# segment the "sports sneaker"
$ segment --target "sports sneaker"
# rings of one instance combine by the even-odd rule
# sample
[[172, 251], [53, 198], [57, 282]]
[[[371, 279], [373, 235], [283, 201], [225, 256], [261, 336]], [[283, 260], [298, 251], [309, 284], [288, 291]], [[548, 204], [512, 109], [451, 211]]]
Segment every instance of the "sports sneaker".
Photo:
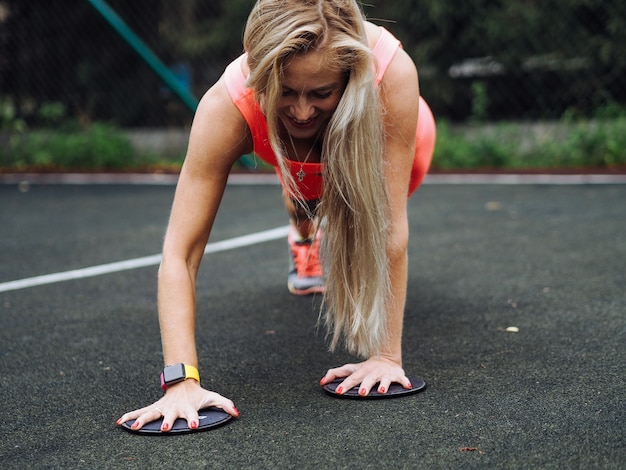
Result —
[[288, 242], [290, 249], [290, 270], [288, 276], [288, 288], [291, 293], [297, 295], [308, 295], [316, 293], [325, 293], [325, 288], [322, 266], [320, 260], [320, 252], [321, 232], [319, 229], [314, 239], [305, 239], [297, 242], [294, 237], [293, 230], [290, 230], [288, 237]]

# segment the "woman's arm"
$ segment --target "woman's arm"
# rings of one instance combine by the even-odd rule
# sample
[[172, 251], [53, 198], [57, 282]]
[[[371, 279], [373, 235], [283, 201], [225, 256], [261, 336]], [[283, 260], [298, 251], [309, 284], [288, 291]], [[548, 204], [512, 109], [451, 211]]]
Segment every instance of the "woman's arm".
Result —
[[[222, 197], [231, 167], [240, 156], [251, 151], [252, 146], [248, 128], [243, 118], [232, 102], [221, 80], [207, 92], [200, 102], [191, 130], [187, 154], [178, 182], [163, 248], [163, 258], [159, 269], [158, 284], [158, 305], [164, 360], [166, 365], [180, 363], [198, 366], [195, 338], [196, 292], [196, 276], [213, 223]], [[204, 390], [193, 380], [187, 380], [168, 387], [165, 396], [155, 404], [126, 414], [119, 419], [118, 424], [136, 418], [136, 429], [141, 428], [145, 423], [160, 418], [160, 409], [164, 416], [162, 430], [169, 430], [177, 417], [186, 418], [191, 428], [198, 423], [197, 409], [207, 406], [217, 406], [236, 416], [238, 412], [231, 401], [215, 393]]]
[[386, 313], [388, 339], [379, 356], [375, 356], [360, 364], [349, 364], [339, 368], [329, 370], [321, 381], [322, 386], [339, 377], [347, 377], [339, 386], [344, 392], [360, 384], [359, 393], [366, 396], [372, 387], [379, 382], [378, 392], [385, 393], [392, 382], [397, 382], [409, 389], [411, 385], [402, 368], [402, 329], [405, 305], [408, 270], [407, 253], [409, 234], [407, 212], [407, 197], [412, 165], [415, 153], [415, 143], [419, 97], [419, 88], [416, 68], [409, 56], [400, 48], [386, 71], [381, 85], [381, 96], [384, 109], [385, 147], [386, 162], [385, 177], [390, 204], [390, 224], [387, 250], [391, 290]]
[[169, 364], [186, 361], [192, 365], [197, 363], [193, 334], [195, 315], [195, 280], [203, 254], [224, 190], [231, 167], [242, 154], [251, 150], [250, 139], [245, 121], [230, 99], [222, 83], [218, 82], [201, 100], [191, 131], [188, 150], [177, 187], [163, 249], [163, 258], [159, 271], [159, 314], [165, 363]]
[[406, 294], [407, 278], [407, 254], [409, 235], [407, 208], [409, 182], [414, 159], [418, 110], [419, 106], [419, 90], [417, 72], [411, 59], [403, 50], [399, 49], [383, 79], [381, 91], [385, 111], [384, 124], [386, 135], [386, 158], [385, 177], [390, 203], [391, 222], [388, 237], [388, 253], [391, 287], [390, 308], [388, 314], [388, 329], [391, 340], [386, 353], [401, 363], [401, 347], [402, 325]]

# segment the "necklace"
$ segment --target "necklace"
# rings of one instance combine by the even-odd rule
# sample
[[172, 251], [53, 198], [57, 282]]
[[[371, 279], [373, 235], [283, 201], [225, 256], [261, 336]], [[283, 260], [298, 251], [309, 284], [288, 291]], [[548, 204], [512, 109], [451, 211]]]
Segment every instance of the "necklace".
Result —
[[306, 176], [306, 172], [303, 170], [303, 166], [308, 160], [312, 152], [315, 147], [321, 133], [319, 131], [314, 141], [304, 159], [304, 160], [300, 161], [300, 159], [291, 135], [291, 134], [287, 133], [292, 147], [297, 158], [300, 163], [300, 168], [296, 175], [298, 178], [298, 182], [302, 182]]

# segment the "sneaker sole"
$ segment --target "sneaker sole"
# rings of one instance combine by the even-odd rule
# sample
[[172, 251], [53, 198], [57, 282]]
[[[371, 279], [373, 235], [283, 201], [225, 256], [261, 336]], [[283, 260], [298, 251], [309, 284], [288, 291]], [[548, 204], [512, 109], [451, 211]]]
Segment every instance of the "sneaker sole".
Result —
[[326, 291], [325, 287], [321, 286], [313, 286], [309, 288], [305, 289], [298, 289], [294, 288], [291, 284], [288, 284], [288, 289], [290, 293], [294, 295], [303, 296], [315, 294], [322, 294]]

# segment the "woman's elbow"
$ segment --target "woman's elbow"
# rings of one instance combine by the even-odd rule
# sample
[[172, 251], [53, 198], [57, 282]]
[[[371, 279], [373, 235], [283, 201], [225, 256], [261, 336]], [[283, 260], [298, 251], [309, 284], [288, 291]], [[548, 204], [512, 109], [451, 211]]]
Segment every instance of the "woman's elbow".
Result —
[[389, 233], [387, 241], [387, 258], [392, 262], [395, 260], [401, 260], [405, 258], [408, 250], [409, 232], [407, 226], [400, 228], [395, 228]]

